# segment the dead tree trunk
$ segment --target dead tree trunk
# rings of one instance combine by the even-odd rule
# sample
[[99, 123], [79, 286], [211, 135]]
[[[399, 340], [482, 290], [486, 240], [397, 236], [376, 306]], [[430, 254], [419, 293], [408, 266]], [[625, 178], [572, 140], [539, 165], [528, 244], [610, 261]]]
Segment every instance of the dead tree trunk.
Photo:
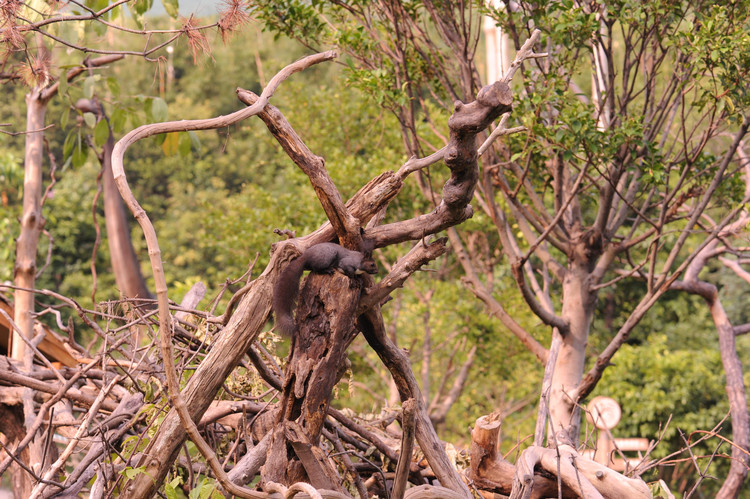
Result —
[[[7, 448], [16, 448], [18, 443], [22, 441], [26, 433], [24, 426], [24, 419], [22, 410], [20, 405], [10, 405], [0, 404], [0, 420], [2, 420], [2, 431], [6, 439], [5, 444]], [[14, 497], [30, 497], [33, 487], [33, 480], [18, 463], [14, 462], [10, 467], [11, 477], [11, 485], [13, 489]], [[27, 446], [18, 456], [23, 463], [30, 463], [30, 450]]]
[[263, 480], [289, 484], [303, 481], [311, 483], [315, 488], [342, 491], [336, 471], [331, 467], [323, 450], [318, 446], [321, 430], [326, 417], [333, 389], [346, 369], [347, 360], [346, 351], [352, 340], [356, 337], [355, 316], [362, 287], [361, 280], [349, 278], [342, 274], [330, 275], [311, 274], [307, 280], [301, 294], [297, 315], [298, 328], [293, 339], [293, 345], [286, 369], [284, 389], [272, 441], [262, 475]]

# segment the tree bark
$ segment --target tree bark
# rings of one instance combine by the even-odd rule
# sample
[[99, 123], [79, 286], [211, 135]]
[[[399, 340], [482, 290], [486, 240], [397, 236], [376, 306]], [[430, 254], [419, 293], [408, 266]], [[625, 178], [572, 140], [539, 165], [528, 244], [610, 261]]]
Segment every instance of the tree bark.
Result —
[[[34, 291], [37, 267], [36, 262], [38, 240], [45, 222], [42, 214], [42, 174], [44, 139], [43, 131], [48, 100], [43, 95], [41, 89], [35, 88], [26, 95], [27, 114], [24, 177], [23, 208], [21, 220], [21, 231], [16, 243], [16, 257], [14, 269], [14, 283], [17, 288], [14, 293], [14, 321], [20, 331], [13, 329], [11, 349], [11, 358], [22, 361], [26, 372], [32, 371], [34, 352], [24, 341], [20, 334], [30, 341], [34, 335]], [[33, 470], [38, 472], [42, 469], [43, 445], [39, 438], [35, 438], [28, 447], [28, 459], [25, 463]], [[32, 477], [19, 469], [13, 480], [16, 497], [28, 497], [33, 487]], [[23, 397], [25, 428], [29, 428], [35, 417], [32, 390], [26, 389]]]
[[726, 391], [730, 406], [733, 446], [732, 448], [730, 470], [716, 497], [720, 499], [738, 498], [743, 488], [743, 484], [747, 476], [750, 463], [750, 457], [748, 453], [750, 449], [750, 422], [748, 416], [748, 405], [743, 376], [742, 364], [738, 355], [733, 327], [726, 314], [718, 296], [710, 305], [711, 314], [717, 329], [721, 356], [726, 378]]
[[580, 384], [583, 374], [588, 337], [596, 301], [596, 294], [589, 290], [590, 273], [585, 263], [573, 262], [572, 267], [568, 269], [562, 284], [562, 294], [563, 298], [561, 316], [569, 326], [567, 332], [563, 335], [552, 378], [549, 401], [549, 412], [551, 433], [548, 437], [548, 446], [557, 445], [565, 443], [576, 447], [580, 428], [580, 413], [574, 393]]
[[[297, 309], [296, 320], [298, 327], [294, 337], [292, 351], [286, 368], [284, 388], [274, 435], [262, 473], [263, 482], [276, 482], [288, 485], [301, 481], [309, 481], [315, 488], [341, 490], [336, 473], [325, 460], [316, 459], [317, 454], [324, 454], [318, 446], [321, 431], [328, 411], [333, 389], [346, 369], [346, 350], [358, 332], [354, 327], [357, 307], [361, 290], [361, 281], [351, 279], [339, 273], [332, 275], [311, 274], [306, 280]], [[301, 436], [304, 443], [299, 442]]]
[[[2, 422], [2, 432], [6, 438], [5, 444], [6, 448], [15, 448], [19, 442], [23, 439], [26, 433], [24, 426], [24, 419], [21, 405], [10, 405], [0, 404], [0, 419]], [[34, 483], [31, 476], [15, 461], [10, 467], [11, 473], [11, 485], [13, 489], [14, 497], [30, 497]], [[30, 463], [30, 451], [28, 446], [18, 456], [23, 463]]]
[[114, 146], [114, 139], [111, 130], [102, 152], [102, 185], [104, 197], [104, 209], [108, 244], [111, 263], [117, 286], [121, 293], [128, 298], [150, 298], [151, 294], [142, 275], [140, 264], [132, 244], [128, 219], [123, 201], [115, 183], [112, 171], [111, 157]]
[[[34, 89], [26, 95], [27, 115], [24, 175], [23, 210], [21, 218], [21, 231], [16, 243], [16, 257], [14, 269], [14, 285], [20, 288], [14, 292], [14, 321], [29, 340], [33, 335], [34, 294], [32, 290], [35, 284], [37, 247], [40, 234], [45, 222], [41, 207], [44, 134], [41, 130], [44, 126], [47, 104], [47, 100], [43, 98], [39, 89]], [[30, 367], [32, 356], [28, 358], [28, 367], [26, 360], [27, 346], [14, 329], [11, 351], [11, 358], [24, 362], [26, 368]]]
[[[482, 415], [476, 422], [471, 434], [472, 441], [470, 449], [471, 465], [469, 472], [469, 477], [479, 488], [499, 494], [507, 495], [511, 493], [516, 469], [512, 464], [503, 459], [498, 448], [501, 431], [501, 422]], [[557, 482], [552, 478], [538, 474], [532, 476], [533, 485], [530, 499], [539, 499], [547, 497], [556, 497], [558, 492]], [[562, 488], [562, 497], [568, 498], [575, 497], [567, 486]]]

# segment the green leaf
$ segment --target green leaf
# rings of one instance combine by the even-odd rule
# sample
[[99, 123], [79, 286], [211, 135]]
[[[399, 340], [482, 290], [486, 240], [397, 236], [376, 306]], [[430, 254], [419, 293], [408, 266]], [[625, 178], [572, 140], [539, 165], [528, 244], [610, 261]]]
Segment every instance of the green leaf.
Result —
[[182, 480], [180, 477], [176, 477], [170, 482], [165, 485], [165, 494], [168, 499], [178, 499], [185, 496], [180, 492], [178, 488], [182, 484]]
[[110, 92], [115, 96], [119, 96], [120, 94], [120, 87], [119, 83], [117, 79], [113, 77], [109, 77], [106, 81], [108, 87]]
[[153, 0], [136, 0], [134, 7], [136, 14], [141, 15], [146, 13], [152, 6]]
[[96, 80], [94, 76], [89, 76], [84, 80], [83, 89], [83, 94], [85, 98], [90, 99], [94, 96], [94, 88]]
[[106, 143], [109, 137], [110, 131], [109, 124], [106, 119], [101, 119], [96, 125], [94, 132], [94, 140], [97, 145], [102, 146]]
[[162, 0], [163, 5], [168, 15], [174, 19], [178, 18], [179, 10], [178, 0]]
[[88, 148], [86, 144], [79, 135], [72, 153], [72, 163], [74, 168], [77, 168], [85, 164], [88, 154]]
[[217, 490], [217, 486], [213, 480], [206, 479], [203, 483], [200, 488], [200, 493], [199, 495], [200, 499], [207, 499], [212, 498], [214, 494]]
[[162, 98], [155, 97], [151, 99], [151, 117], [154, 122], [162, 122], [167, 120], [168, 116], [168, 108], [166, 103]]
[[732, 99], [726, 96], [723, 102], [724, 102], [729, 111], [729, 113], [734, 113], [735, 109], [734, 103]]
[[189, 131], [188, 134], [190, 138], [192, 145], [192, 149], [197, 153], [195, 154], [200, 154], [201, 150], [201, 142], [199, 137], [198, 134], [193, 131]]
[[66, 129], [69, 121], [70, 112], [70, 108], [66, 107], [61, 116], [60, 121], [60, 127], [62, 130]]
[[117, 107], [112, 114], [111, 121], [112, 128], [114, 132], [119, 133], [123, 131], [126, 123], [127, 117], [127, 112], [125, 109]]
[[144, 16], [142, 15], [135, 15], [134, 14], [133, 19], [136, 24], [137, 28], [141, 30], [144, 28]]
[[123, 475], [129, 480], [131, 480], [136, 477], [136, 476], [145, 472], [145, 467], [139, 467], [135, 468], [127, 467], [122, 472]]
[[190, 155], [191, 151], [191, 146], [192, 142], [189, 134], [184, 132], [178, 133], [179, 139], [179, 144], [178, 148], [180, 156], [186, 157]]
[[89, 128], [94, 128], [96, 125], [96, 117], [93, 113], [87, 112], [86, 111], [83, 115], [84, 120], [87, 126], [91, 127]]
[[69, 158], [75, 145], [78, 138], [78, 130], [73, 128], [68, 134], [65, 140], [63, 148], [63, 158]]
[[58, 92], [61, 96], [67, 94], [68, 88], [67, 73], [67, 69], [62, 69], [60, 73], [59, 80]]
[[97, 11], [102, 9], [106, 7], [108, 4], [108, 0], [88, 0], [84, 3], [92, 9]]

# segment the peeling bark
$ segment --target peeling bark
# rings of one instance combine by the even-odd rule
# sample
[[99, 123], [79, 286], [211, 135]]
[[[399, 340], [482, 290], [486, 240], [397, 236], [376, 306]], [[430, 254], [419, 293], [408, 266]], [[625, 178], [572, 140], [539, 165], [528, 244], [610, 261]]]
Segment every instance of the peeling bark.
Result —
[[354, 320], [362, 284], [341, 274], [333, 275], [310, 274], [302, 290], [296, 316], [297, 328], [285, 374], [285, 381], [274, 434], [262, 475], [263, 481], [291, 484], [300, 481], [308, 481], [317, 488], [338, 490], [340, 486], [335, 473], [326, 462], [314, 459], [309, 455], [317, 446], [334, 387], [346, 369], [346, 350], [357, 333], [354, 327]]

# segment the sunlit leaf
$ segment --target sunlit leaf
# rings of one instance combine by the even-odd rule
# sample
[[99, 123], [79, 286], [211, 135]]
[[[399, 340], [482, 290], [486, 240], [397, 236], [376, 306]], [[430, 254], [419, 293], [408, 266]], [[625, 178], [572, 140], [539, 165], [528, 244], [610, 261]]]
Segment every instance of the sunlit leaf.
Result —
[[180, 133], [170, 133], [165, 135], [166, 136], [162, 145], [162, 149], [165, 155], [168, 156], [174, 155], [178, 153], [180, 149]]
[[90, 99], [94, 96], [94, 89], [96, 80], [94, 76], [88, 76], [84, 81], [83, 90], [83, 94], [85, 98]]
[[167, 14], [171, 17], [175, 19], [177, 18], [179, 13], [179, 9], [178, 0], [162, 0], [163, 5]]
[[94, 128], [96, 125], [96, 117], [93, 113], [87, 112], [82, 115], [87, 126], [91, 127], [89, 128]]

